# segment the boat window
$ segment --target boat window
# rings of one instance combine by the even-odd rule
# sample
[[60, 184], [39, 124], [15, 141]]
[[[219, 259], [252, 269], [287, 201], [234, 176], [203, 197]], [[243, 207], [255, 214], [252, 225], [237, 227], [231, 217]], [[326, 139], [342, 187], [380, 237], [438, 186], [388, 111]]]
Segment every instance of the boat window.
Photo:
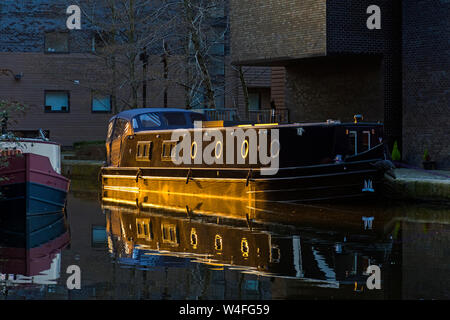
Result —
[[151, 160], [152, 156], [152, 151], [153, 143], [150, 141], [151, 142], [145, 141], [141, 142], [138, 142], [137, 146], [136, 155], [136, 160], [139, 161], [146, 161]]
[[138, 123], [135, 117], [134, 119], [133, 117], [132, 122], [133, 129], [138, 129], [139, 127]]
[[137, 220], [136, 218], [137, 233], [137, 237], [141, 239], [152, 240], [153, 240], [153, 236], [152, 227], [150, 219], [146, 219], [138, 218]]
[[111, 121], [108, 126], [107, 137], [107, 139], [105, 140], [110, 141], [112, 137], [112, 133], [113, 129], [114, 121]]
[[114, 140], [122, 136], [125, 132], [128, 127], [127, 126], [128, 122], [126, 120], [122, 119], [117, 119], [116, 122], [113, 135], [113, 140]]
[[178, 245], [178, 240], [177, 229], [176, 225], [172, 224], [164, 224], [161, 226], [162, 230], [162, 237], [163, 243], [165, 243], [173, 245]]
[[163, 161], [172, 161], [173, 158], [175, 158], [175, 156], [177, 141], [164, 141], [162, 145], [162, 152], [161, 157]]
[[370, 149], [371, 147], [371, 132], [369, 131], [363, 131], [362, 139], [362, 143], [363, 149], [362, 151], [366, 151]]
[[350, 131], [348, 137], [349, 135], [349, 150], [350, 154], [356, 154], [358, 153], [357, 140], [357, 132], [355, 131]]
[[206, 115], [196, 112], [194, 112], [189, 115], [191, 120], [192, 125], [193, 124], [197, 121], [208, 121]]
[[[147, 113], [139, 116], [138, 115], [138, 119], [140, 123], [140, 129], [152, 129], [157, 128], [161, 126], [161, 120], [158, 114], [154, 113]], [[133, 128], [135, 124], [133, 122]]]
[[168, 127], [169, 126], [186, 126], [186, 120], [185, 113], [181, 112], [167, 112], [162, 115], [166, 118]]
[[271, 246], [270, 257], [270, 262], [273, 263], [279, 263], [280, 261], [281, 255], [280, 248], [278, 246], [274, 245]]

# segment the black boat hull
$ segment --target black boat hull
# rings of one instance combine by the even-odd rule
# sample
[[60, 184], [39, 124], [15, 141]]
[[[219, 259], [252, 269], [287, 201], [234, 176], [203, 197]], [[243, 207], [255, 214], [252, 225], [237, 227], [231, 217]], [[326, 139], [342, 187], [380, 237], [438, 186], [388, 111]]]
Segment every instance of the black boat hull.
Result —
[[222, 214], [252, 206], [257, 202], [283, 201], [290, 202], [300, 202], [335, 201], [339, 199], [373, 198], [377, 195], [382, 181], [383, 173], [375, 168], [370, 161], [359, 161], [359, 162], [324, 165], [300, 168], [284, 168], [275, 176], [262, 176], [258, 170], [183, 169], [129, 168], [102, 168], [102, 196], [104, 202], [119, 203], [142, 207], [169, 207], [173, 209], [185, 210], [186, 206], [193, 208], [198, 208], [206, 212], [218, 212], [216, 203], [220, 199], [225, 205], [221, 208]]

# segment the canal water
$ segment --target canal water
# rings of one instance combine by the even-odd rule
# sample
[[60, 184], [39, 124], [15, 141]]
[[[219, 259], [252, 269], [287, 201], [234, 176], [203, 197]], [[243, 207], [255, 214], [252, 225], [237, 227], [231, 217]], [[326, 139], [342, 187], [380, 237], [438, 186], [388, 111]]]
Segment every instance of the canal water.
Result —
[[[450, 299], [450, 209], [442, 205], [392, 203], [382, 199], [374, 203], [364, 203], [308, 205], [279, 203], [239, 207], [235, 213], [231, 208], [228, 215], [200, 214], [202, 205], [184, 210], [171, 210], [158, 206], [151, 206], [143, 210], [131, 205], [103, 203], [96, 186], [88, 186], [79, 181], [73, 181], [65, 219], [70, 241], [58, 247], [52, 238], [41, 246], [42, 250], [26, 257], [21, 263], [27, 265], [23, 272], [14, 272], [14, 267], [0, 269], [0, 299], [178, 299], [201, 300], [332, 299]], [[0, 268], [16, 257], [7, 256], [9, 251], [1, 251]], [[80, 289], [68, 290], [68, 284], [76, 284], [74, 266], [79, 272]], [[377, 266], [379, 271], [369, 279], [368, 266]], [[368, 282], [374, 286], [377, 274], [380, 280], [380, 288], [369, 289]], [[220, 209], [229, 205], [226, 200], [214, 204]]]

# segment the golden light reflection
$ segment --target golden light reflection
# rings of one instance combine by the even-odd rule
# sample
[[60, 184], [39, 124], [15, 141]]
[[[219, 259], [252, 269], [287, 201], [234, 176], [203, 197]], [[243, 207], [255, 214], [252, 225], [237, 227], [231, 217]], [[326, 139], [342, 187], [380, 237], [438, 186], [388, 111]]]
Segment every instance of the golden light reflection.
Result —
[[247, 258], [249, 255], [249, 244], [247, 239], [246, 238], [242, 238], [241, 243], [241, 248], [242, 256]]
[[191, 229], [190, 238], [190, 243], [193, 249], [197, 249], [198, 243], [198, 237], [197, 232], [195, 228], [193, 228]]
[[[223, 240], [222, 236], [217, 234], [215, 237], [215, 250], [218, 251], [222, 251], [223, 247]], [[217, 254], [221, 254], [221, 252], [217, 252]]]

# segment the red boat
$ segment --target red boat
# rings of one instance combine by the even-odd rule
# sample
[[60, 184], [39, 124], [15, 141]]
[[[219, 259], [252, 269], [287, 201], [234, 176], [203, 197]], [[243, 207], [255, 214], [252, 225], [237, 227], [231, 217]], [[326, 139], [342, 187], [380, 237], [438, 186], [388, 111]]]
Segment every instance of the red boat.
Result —
[[0, 218], [3, 213], [10, 212], [24, 213], [28, 216], [40, 215], [62, 211], [65, 208], [67, 193], [69, 189], [69, 180], [61, 175], [60, 145], [49, 141], [43, 137], [42, 139], [6, 139], [0, 140], [0, 146], [2, 163], [0, 163]]
[[[60, 262], [61, 254], [61, 250], [65, 248], [70, 242], [70, 235], [67, 229], [64, 233], [42, 245], [38, 247], [28, 248], [23, 246], [28, 246], [28, 242], [20, 243], [21, 247], [0, 247], [0, 256], [2, 260], [0, 263], [0, 275], [14, 275], [14, 280], [18, 280], [17, 276], [34, 277], [38, 278], [41, 280], [54, 280], [60, 277], [54, 275], [59, 273]], [[33, 279], [32, 283], [38, 283], [37, 279]]]

